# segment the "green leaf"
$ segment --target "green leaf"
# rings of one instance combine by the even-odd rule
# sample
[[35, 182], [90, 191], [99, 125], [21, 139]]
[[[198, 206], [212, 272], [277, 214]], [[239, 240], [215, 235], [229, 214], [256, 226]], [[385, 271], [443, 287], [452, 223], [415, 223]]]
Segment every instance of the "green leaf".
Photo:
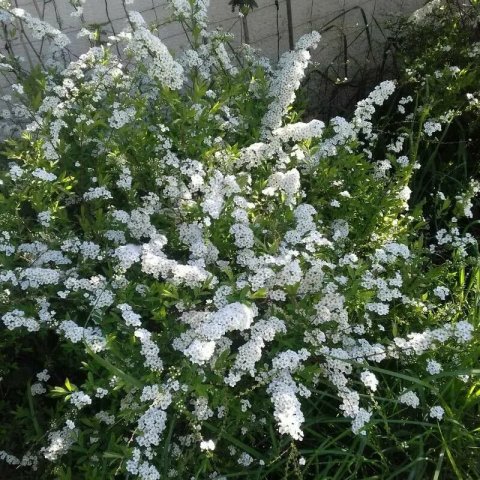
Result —
[[91, 350], [91, 348], [87, 346], [86, 349], [89, 354], [101, 365], [115, 375], [123, 379], [125, 383], [130, 386], [134, 386], [140, 389], [144, 386], [141, 382], [112, 364], [106, 359], [101, 357], [97, 354]]
[[77, 389], [76, 388], [76, 387], [71, 384], [69, 379], [67, 377], [65, 381], [65, 386], [68, 391], [71, 392]]

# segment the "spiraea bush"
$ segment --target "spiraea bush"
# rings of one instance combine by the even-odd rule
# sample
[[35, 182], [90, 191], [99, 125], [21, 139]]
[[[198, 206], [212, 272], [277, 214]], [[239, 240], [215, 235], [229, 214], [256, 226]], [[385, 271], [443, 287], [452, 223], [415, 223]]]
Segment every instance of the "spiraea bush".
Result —
[[[356, 106], [353, 117], [303, 123], [294, 106], [295, 95], [320, 37], [316, 32], [305, 36], [274, 67], [245, 46], [234, 62], [227, 52], [225, 33], [206, 30], [207, 1], [171, 1], [172, 15], [186, 27], [192, 46], [174, 58], [137, 12], [130, 12], [129, 28], [112, 40], [123, 54], [119, 59], [109, 47], [94, 47], [65, 67], [60, 62], [69, 39], [21, 10], [3, 6], [0, 17], [7, 28], [18, 19], [52, 46], [51, 61], [13, 86], [9, 121], [18, 128], [4, 144], [1, 168], [0, 317], [1, 322], [0, 445], [3, 470], [12, 478], [107, 479], [346, 478], [473, 478], [479, 473], [475, 444], [478, 440], [478, 321], [480, 278], [476, 237], [464, 231], [462, 215], [468, 222], [476, 185], [445, 201], [457, 210], [439, 209], [442, 226], [434, 232], [420, 205], [409, 203], [413, 176], [422, 163], [422, 146], [440, 137], [453, 116], [430, 118], [420, 95], [395, 97], [396, 82], [384, 81]], [[389, 107], [403, 115], [396, 137], [389, 138], [376, 125]], [[18, 61], [4, 59], [3, 67], [17, 71]]]

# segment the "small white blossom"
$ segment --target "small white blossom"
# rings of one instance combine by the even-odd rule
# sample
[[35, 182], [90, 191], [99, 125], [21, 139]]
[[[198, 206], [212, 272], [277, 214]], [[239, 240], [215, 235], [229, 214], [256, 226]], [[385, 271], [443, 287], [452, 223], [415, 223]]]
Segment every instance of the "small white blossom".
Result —
[[442, 420], [443, 417], [445, 412], [443, 408], [440, 406], [432, 406], [429, 412], [429, 416], [432, 418], [439, 420]]
[[434, 375], [439, 373], [442, 371], [442, 367], [440, 363], [439, 363], [434, 360], [428, 360], [426, 369], [429, 374]]
[[90, 396], [81, 391], [76, 391], [71, 394], [70, 401], [76, 408], [80, 409], [87, 405], [89, 405], [93, 402]]
[[213, 451], [215, 448], [215, 444], [212, 439], [207, 441], [201, 441], [200, 444], [200, 449], [203, 451]]
[[420, 401], [418, 397], [414, 392], [410, 391], [407, 391], [401, 395], [398, 399], [399, 403], [401, 403], [413, 407], [411, 408], [416, 408], [420, 405]]

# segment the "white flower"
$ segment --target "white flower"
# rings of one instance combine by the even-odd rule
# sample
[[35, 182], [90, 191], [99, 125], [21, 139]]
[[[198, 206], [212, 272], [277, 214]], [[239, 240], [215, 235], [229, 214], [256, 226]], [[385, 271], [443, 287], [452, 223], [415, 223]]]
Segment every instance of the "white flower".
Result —
[[443, 417], [445, 412], [443, 408], [440, 406], [432, 406], [429, 412], [429, 416], [432, 418], [437, 418], [435, 419], [441, 420]]
[[203, 451], [213, 451], [215, 448], [215, 444], [212, 439], [207, 441], [201, 441], [200, 444], [200, 449]]
[[70, 401], [76, 408], [80, 409], [87, 405], [89, 405], [93, 402], [90, 396], [86, 394], [82, 391], [76, 391], [71, 394]]
[[408, 186], [404, 186], [399, 192], [398, 191], [397, 198], [406, 202], [409, 200], [412, 192], [410, 188]]
[[[145, 359], [145, 366], [149, 368], [153, 371], [159, 371], [163, 370], [163, 363], [159, 355], [159, 348], [156, 344], [151, 338], [152, 334], [147, 330], [143, 328], [139, 328], [134, 331], [134, 336], [140, 340], [141, 346], [141, 352]], [[127, 317], [131, 322], [136, 323], [138, 320], [137, 316], [132, 311], [131, 313], [127, 311]]]
[[230, 228], [230, 232], [234, 237], [234, 241], [235, 245], [239, 248], [252, 248], [254, 244], [254, 235], [251, 229], [247, 226], [243, 224], [237, 223]]
[[9, 166], [9, 175], [12, 179], [13, 181], [17, 181], [23, 175], [24, 171], [22, 168], [15, 163], [10, 161]]
[[449, 289], [445, 287], [441, 286], [437, 286], [433, 291], [434, 294], [442, 300], [445, 300], [446, 298], [450, 293]]
[[434, 375], [439, 373], [442, 371], [442, 367], [440, 363], [439, 363], [434, 360], [428, 360], [426, 369], [429, 374]]
[[31, 385], [31, 392], [32, 396], [39, 395], [40, 395], [46, 392], [46, 388], [41, 384], [43, 383], [35, 383]]
[[361, 374], [361, 380], [364, 385], [368, 388], [373, 391], [377, 390], [378, 383], [378, 379], [377, 378], [372, 372], [368, 371], [363, 371]]
[[47, 382], [50, 378], [50, 376], [47, 369], [44, 369], [44, 370], [36, 374], [38, 381], [40, 381]]
[[425, 132], [429, 137], [433, 135], [436, 131], [441, 131], [442, 127], [440, 123], [431, 121], [426, 121], [423, 127]]
[[372, 413], [362, 408], [360, 408], [358, 412], [355, 416], [352, 422], [352, 430], [354, 434], [359, 434], [364, 435], [367, 433], [364, 429], [365, 424], [369, 422], [371, 417]]
[[93, 187], [88, 190], [88, 191], [84, 193], [83, 198], [88, 201], [99, 199], [109, 199], [113, 198], [111, 192], [105, 187]]
[[108, 390], [105, 389], [100, 387], [97, 387], [96, 390], [95, 397], [99, 398], [103, 398], [104, 397], [108, 394]]
[[7, 313], [2, 316], [2, 320], [6, 327], [10, 330], [17, 328], [24, 327], [31, 332], [37, 331], [40, 329], [40, 325], [37, 321], [30, 317], [25, 317], [25, 312], [18, 310], [14, 310]]
[[152, 406], [138, 419], [138, 429], [142, 432], [140, 436], [137, 437], [137, 443], [141, 446], [146, 447], [159, 445], [161, 437], [166, 426], [166, 421], [167, 417], [166, 412], [161, 409], [154, 406]]
[[455, 329], [454, 334], [458, 341], [462, 343], [469, 341], [472, 339], [472, 333], [474, 329], [473, 325], [466, 321], [460, 321], [455, 324]]
[[135, 29], [128, 39], [128, 49], [134, 56], [138, 60], [149, 60], [145, 62], [147, 66], [149, 76], [157, 79], [164, 85], [172, 89], [179, 89], [182, 87], [184, 78], [183, 67], [177, 62], [172, 57], [164, 43], [156, 36], [150, 32], [144, 19], [139, 12], [129, 11], [129, 18]]
[[57, 179], [57, 176], [54, 174], [46, 171], [45, 169], [41, 168], [36, 168], [32, 173], [33, 176], [39, 179], [44, 181], [51, 182]]
[[418, 397], [414, 392], [410, 391], [407, 391], [401, 395], [398, 399], [399, 403], [401, 403], [413, 407], [411, 408], [416, 408], [420, 405], [420, 401]]
[[281, 57], [278, 63], [277, 70], [269, 85], [269, 97], [273, 99], [262, 121], [263, 131], [265, 137], [269, 136], [271, 132], [281, 127], [283, 115], [287, 112], [289, 106], [294, 100], [296, 96], [295, 92], [298, 88], [310, 59], [309, 49], [315, 48], [320, 40], [320, 35], [317, 31], [303, 36], [298, 41], [294, 51], [284, 53]]
[[253, 458], [248, 453], [244, 452], [242, 452], [242, 453], [239, 458], [238, 457], [237, 463], [243, 466], [247, 467], [253, 462]]
[[127, 326], [141, 326], [141, 316], [137, 314], [133, 311], [132, 307], [127, 304], [120, 304], [116, 307], [122, 312], [122, 318], [124, 319]]
[[297, 393], [299, 392], [299, 388], [296, 384], [287, 370], [283, 371], [272, 380], [267, 389], [267, 393], [271, 395], [271, 400], [274, 406], [274, 416], [278, 424], [278, 430], [280, 434], [287, 434], [297, 441], [303, 439], [303, 432], [301, 426], [304, 421], [304, 416], [301, 410], [301, 405], [297, 397]]
[[213, 356], [216, 345], [214, 341], [204, 341], [196, 339], [182, 352], [189, 358], [191, 362], [201, 365], [207, 361]]
[[[125, 125], [133, 121], [135, 118], [136, 110], [132, 107], [124, 109], [119, 109], [119, 104], [114, 102], [114, 109], [111, 116], [108, 121], [110, 126], [115, 129], [119, 129]], [[120, 183], [120, 188], [124, 188], [123, 185], [129, 183], [127, 177], [123, 175], [117, 184]]]
[[62, 428], [62, 430], [54, 431], [48, 433], [48, 445], [40, 449], [41, 452], [47, 460], [54, 462], [61, 456], [68, 452], [68, 451], [75, 441], [76, 435], [76, 430], [68, 425]]
[[39, 213], [38, 212], [37, 218], [40, 224], [45, 227], [49, 227], [51, 219], [51, 212], [48, 210], [47, 210]]

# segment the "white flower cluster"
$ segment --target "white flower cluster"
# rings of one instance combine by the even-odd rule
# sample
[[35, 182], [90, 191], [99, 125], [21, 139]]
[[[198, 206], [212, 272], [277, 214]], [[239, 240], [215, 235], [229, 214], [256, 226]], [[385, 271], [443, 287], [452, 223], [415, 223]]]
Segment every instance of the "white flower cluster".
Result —
[[132, 107], [130, 107], [125, 109], [121, 109], [119, 103], [114, 103], [113, 106], [114, 109], [111, 116], [108, 121], [110, 126], [115, 129], [120, 129], [125, 125], [132, 122], [135, 118], [136, 110]]
[[32, 176], [33, 176], [39, 179], [47, 182], [51, 182], [57, 179], [56, 175], [50, 172], [49, 172], [42, 168], [37, 168], [32, 171]]
[[[166, 429], [167, 414], [165, 410], [171, 402], [171, 395], [162, 396], [159, 392], [158, 385], [153, 388], [147, 388], [142, 395], [143, 399], [154, 397], [154, 401], [144, 413], [139, 418], [137, 424], [137, 428], [141, 433], [135, 437], [138, 447], [133, 448], [132, 457], [126, 462], [126, 470], [134, 475], [138, 475], [141, 480], [156, 480], [160, 479], [160, 475], [156, 467], [147, 461], [142, 459], [142, 452], [149, 461], [153, 458], [152, 449], [159, 446], [165, 427]], [[169, 385], [175, 389], [178, 389], [178, 381], [176, 385]], [[166, 391], [168, 392], [170, 386], [166, 385]], [[159, 402], [158, 398], [162, 399]]]
[[115, 422], [115, 416], [111, 415], [107, 412], [102, 410], [103, 411], [100, 411], [95, 414], [95, 418], [104, 423], [107, 425], [113, 425]]
[[[224, 176], [220, 171], [214, 170], [211, 174], [209, 183], [204, 192], [204, 199], [202, 203], [202, 208], [204, 212], [214, 219], [219, 219], [226, 198], [236, 193], [240, 192], [240, 188], [237, 183], [235, 177], [231, 175]], [[201, 182], [204, 182], [203, 177], [201, 177]]]
[[201, 365], [212, 358], [217, 345], [223, 341], [227, 332], [248, 330], [252, 324], [257, 311], [241, 303], [237, 302], [221, 307], [217, 312], [212, 313], [208, 312], [194, 312], [183, 316], [183, 322], [190, 324], [191, 328], [174, 340], [173, 344], [174, 348], [181, 351], [194, 363]]
[[[159, 371], [163, 370], [163, 363], [159, 355], [159, 349], [155, 342], [151, 339], [152, 333], [147, 330], [143, 328], [134, 330], [134, 336], [140, 340], [141, 346], [141, 353], [145, 359], [145, 365], [153, 371]], [[128, 317], [129, 315], [129, 320], [132, 320], [132, 312], [127, 312]]]
[[282, 434], [287, 434], [297, 441], [303, 439], [303, 432], [301, 426], [305, 419], [301, 409], [301, 405], [296, 394], [301, 392], [300, 388], [296, 384], [288, 370], [285, 370], [278, 374], [268, 385], [267, 392], [271, 397], [272, 402], [274, 406], [274, 416], [278, 424], [278, 431]]
[[210, 440], [205, 441], [205, 440], [200, 442], [200, 450], [205, 451], [212, 451], [215, 449], [215, 445], [214, 441], [210, 439]]
[[441, 123], [432, 121], [426, 121], [423, 126], [424, 132], [425, 132], [427, 136], [431, 137], [434, 133], [442, 130], [442, 128]]
[[41, 382], [37, 382], [33, 384], [32, 384], [30, 389], [31, 391], [32, 396], [39, 395], [46, 393], [46, 389]]
[[436, 239], [439, 246], [446, 246], [450, 245], [452, 247], [463, 257], [467, 257], [467, 249], [469, 245], [476, 245], [477, 242], [473, 236], [469, 233], [462, 235], [457, 227], [452, 227], [449, 232], [445, 229], [441, 229], [437, 231], [436, 235]]
[[300, 402], [297, 397], [297, 393], [305, 397], [310, 397], [310, 392], [304, 385], [297, 385], [292, 376], [293, 373], [302, 367], [302, 362], [308, 358], [309, 354], [307, 350], [303, 349], [297, 353], [290, 350], [279, 353], [272, 361], [272, 372], [273, 378], [270, 382], [267, 388], [267, 392], [270, 396], [274, 407], [274, 417], [278, 424], [278, 429], [281, 434], [287, 434], [297, 440], [303, 439], [303, 432], [301, 427], [304, 420]]
[[81, 409], [85, 406], [90, 405], [92, 404], [92, 400], [90, 396], [86, 394], [82, 391], [76, 391], [71, 394], [70, 399], [70, 403], [72, 403], [77, 409]]
[[56, 48], [64, 48], [71, 43], [67, 36], [47, 23], [35, 17], [33, 17], [26, 11], [20, 8], [12, 8], [10, 11], [14, 16], [22, 20], [25, 24], [32, 32], [33, 37], [36, 39], [42, 39], [46, 37], [51, 38]]
[[368, 371], [363, 371], [360, 376], [360, 378], [363, 384], [373, 392], [377, 391], [378, 383], [379, 383], [377, 378], [372, 372]]
[[151, 240], [148, 244], [143, 245], [141, 258], [142, 262], [142, 271], [157, 278], [169, 279], [175, 285], [186, 285], [192, 287], [197, 287], [201, 285], [209, 279], [210, 275], [202, 266], [194, 265], [184, 265], [179, 263], [174, 260], [168, 259], [162, 249], [165, 244], [164, 237], [160, 236]]
[[138, 428], [142, 433], [137, 438], [137, 443], [143, 447], [158, 446], [163, 432], [165, 428], [167, 416], [165, 411], [157, 407], [151, 407], [138, 419]]
[[310, 56], [309, 49], [315, 48], [320, 40], [320, 34], [313, 32], [303, 36], [298, 41], [294, 51], [284, 53], [279, 60], [277, 67], [269, 86], [269, 97], [273, 98], [267, 112], [262, 120], [263, 132], [264, 137], [269, 137], [270, 133], [282, 126], [282, 119], [288, 108], [295, 99], [295, 94], [305, 73], [305, 70], [310, 60]]
[[261, 192], [267, 195], [273, 195], [278, 190], [286, 195], [286, 200], [287, 204], [292, 205], [295, 203], [295, 197], [299, 192], [301, 185], [300, 178], [300, 174], [297, 169], [293, 169], [286, 172], [282, 172], [278, 171], [271, 175], [268, 180], [268, 187]]
[[183, 84], [184, 73], [181, 65], [175, 61], [162, 41], [148, 30], [146, 23], [139, 12], [129, 11], [129, 17], [130, 21], [134, 27], [133, 33], [129, 35], [127, 48], [137, 61], [143, 61], [147, 63], [149, 77], [158, 79], [164, 85], [172, 89], [180, 89]]
[[480, 192], [480, 182], [476, 180], [471, 180], [466, 191], [461, 195], [455, 197], [458, 207], [461, 211], [464, 216], [468, 218], [472, 218], [473, 216], [472, 210], [473, 206], [473, 198], [477, 196]]
[[229, 232], [234, 236], [234, 242], [237, 247], [241, 249], [246, 249], [254, 247], [254, 234], [250, 227], [242, 223], [236, 223], [231, 226]]
[[440, 363], [434, 360], [430, 359], [427, 361], [427, 365], [426, 369], [429, 374], [434, 375], [439, 373], [442, 371], [442, 367]]
[[440, 406], [435, 406], [431, 407], [429, 414], [430, 417], [438, 420], [442, 420], [443, 417], [445, 412], [443, 408]]
[[117, 307], [122, 313], [122, 318], [124, 319], [127, 326], [137, 326], [135, 327], [141, 326], [141, 316], [135, 313], [130, 305], [126, 304], [121, 304], [117, 305]]
[[48, 444], [46, 447], [42, 447], [40, 451], [46, 459], [52, 462], [56, 461], [61, 456], [67, 453], [71, 446], [75, 443], [78, 432], [72, 422], [66, 425], [63, 429], [49, 432], [48, 435]]
[[13, 181], [16, 181], [21, 178], [24, 173], [24, 171], [20, 166], [13, 162], [9, 162], [9, 175]]
[[36, 374], [38, 381], [43, 382], [47, 382], [50, 378], [50, 376], [47, 369], [44, 369], [44, 370]]
[[242, 452], [237, 461], [238, 464], [244, 467], [247, 467], [251, 465], [253, 461], [254, 460], [252, 456], [246, 452]]
[[31, 467], [35, 472], [38, 468], [38, 456], [30, 453], [27, 453], [20, 459], [13, 455], [8, 453], [2, 449], [0, 452], [0, 459], [10, 465], [13, 465], [25, 467]]
[[365, 100], [358, 102], [354, 115], [353, 123], [355, 131], [363, 133], [368, 140], [375, 140], [377, 135], [373, 131], [372, 117], [375, 112], [375, 106], [382, 106], [387, 99], [392, 95], [395, 90], [395, 83], [392, 81], [383, 81], [373, 90]]
[[255, 323], [251, 329], [249, 341], [239, 347], [234, 363], [228, 376], [225, 378], [225, 382], [232, 387], [236, 385], [244, 374], [247, 373], [254, 378], [256, 371], [255, 366], [262, 356], [262, 351], [265, 346], [265, 342], [271, 342], [277, 333], [286, 333], [286, 327], [284, 322], [275, 317], [272, 317], [267, 320], [261, 320]]
[[466, 321], [462, 320], [455, 323], [448, 323], [441, 327], [433, 330], [427, 329], [422, 333], [411, 333], [407, 335], [407, 338], [395, 337], [393, 343], [389, 348], [390, 354], [393, 358], [398, 358], [399, 355], [414, 356], [418, 356], [432, 349], [437, 345], [442, 344], [452, 339], [459, 343], [466, 343], [472, 339], [472, 333], [474, 329], [473, 325]]
[[107, 286], [107, 282], [104, 276], [97, 275], [99, 276], [94, 276], [89, 279], [76, 278], [72, 277], [68, 278], [64, 283], [66, 290], [58, 292], [58, 297], [65, 298], [72, 292], [84, 291], [83, 296], [94, 310], [100, 310], [113, 304], [115, 298], [114, 294]]
[[185, 19], [188, 21], [192, 21], [198, 25], [205, 33], [207, 26], [207, 22], [208, 16], [207, 12], [209, 4], [209, 0], [197, 0], [194, 2], [190, 2], [187, 0], [169, 0], [169, 3], [176, 17], [180, 19]]
[[111, 192], [105, 187], [91, 187], [88, 191], [84, 193], [83, 198], [88, 201], [99, 199], [109, 199], [113, 198]]
[[359, 409], [354, 418], [352, 422], [352, 430], [354, 434], [366, 435], [366, 431], [364, 428], [366, 424], [371, 420], [372, 412], [368, 411], [363, 408], [359, 408]]
[[446, 298], [450, 293], [449, 289], [445, 287], [441, 286], [437, 286], [439, 287], [435, 287], [433, 291], [434, 295], [435, 295], [442, 300], [445, 300]]
[[128, 245], [123, 245], [115, 249], [113, 256], [118, 262], [117, 266], [122, 272], [126, 271], [135, 263], [139, 262], [141, 257], [141, 247], [133, 244], [126, 244]]
[[[432, 354], [447, 342], [464, 344], [473, 338], [474, 326], [464, 319], [416, 333], [403, 322], [400, 337], [389, 338], [392, 313], [406, 318], [414, 310], [447, 312], [454, 320], [463, 317], [447, 310], [454, 295], [445, 287], [428, 284], [428, 291], [409, 292], [410, 275], [426, 257], [410, 244], [407, 215], [391, 216], [406, 206], [411, 193], [404, 177], [410, 173], [407, 135], [394, 136], [384, 156], [373, 158], [375, 142], [374, 115], [396, 88], [393, 81], [382, 82], [357, 108], [351, 122], [337, 116], [327, 127], [321, 122], [282, 124], [320, 36], [315, 32], [300, 39], [295, 50], [284, 55], [274, 73], [262, 66], [265, 77], [253, 74], [249, 87], [232, 77], [240, 71], [227, 55], [225, 35], [195, 30], [191, 47], [178, 63], [137, 12], [129, 13], [133, 31], [116, 36], [125, 42], [132, 61], [124, 66], [115, 56], [96, 46], [46, 83], [45, 98], [26, 130], [36, 133], [47, 157], [52, 159], [68, 133], [82, 138], [85, 148], [73, 169], [75, 195], [36, 206], [33, 228], [18, 242], [13, 228], [0, 234], [0, 253], [7, 258], [0, 274], [2, 304], [22, 296], [21, 306], [2, 309], [1, 322], [10, 330], [23, 327], [29, 332], [50, 328], [79, 353], [84, 345], [96, 354], [116, 345], [136, 353], [121, 360], [129, 376], [108, 376], [92, 386], [90, 381], [71, 394], [68, 407], [74, 415], [91, 413], [95, 425], [130, 429], [136, 420], [132, 455], [125, 465], [128, 473], [144, 480], [160, 479], [157, 454], [170, 416], [167, 410], [173, 403], [182, 427], [192, 429], [179, 435], [173, 420], [169, 454], [178, 459], [186, 448], [201, 448], [207, 461], [219, 448], [201, 429], [229, 416], [233, 397], [245, 423], [237, 428], [242, 435], [261, 433], [268, 420], [259, 417], [256, 391], [263, 388], [269, 396], [279, 433], [302, 440], [304, 419], [300, 397], [310, 396], [308, 379], [325, 382], [339, 398], [339, 413], [349, 419], [353, 433], [365, 435], [380, 386], [374, 365], [389, 359], [412, 364], [414, 360], [430, 375], [438, 375], [443, 367]], [[380, 190], [395, 207], [380, 209], [381, 225], [363, 233], [361, 202], [359, 190]], [[65, 428], [50, 432], [42, 454], [53, 462], [69, 450], [78, 434], [71, 420]], [[206, 29], [206, 1], [171, 0], [175, 15]], [[450, 245], [464, 252], [475, 239], [455, 229], [438, 231], [433, 253]], [[21, 162], [8, 164], [5, 184], [22, 193], [32, 168]], [[262, 100], [268, 90], [270, 104], [252, 124], [241, 112], [245, 94]], [[58, 176], [39, 166], [32, 171], [32, 188], [50, 190]], [[258, 461], [232, 445], [226, 446], [238, 464], [247, 467]], [[241, 93], [225, 96], [217, 90], [217, 70]], [[402, 391], [397, 402], [417, 409], [421, 399], [412, 391]], [[44, 370], [31, 387], [31, 395], [44, 394], [49, 376]], [[106, 121], [99, 134], [89, 121], [101, 105]], [[461, 196], [458, 204], [467, 217], [472, 207], [471, 197]], [[135, 138], [136, 149], [117, 130], [127, 125]], [[343, 155], [355, 157], [359, 168], [344, 170]], [[59, 177], [68, 184], [65, 164], [52, 162]], [[165, 329], [144, 329], [158, 313]], [[348, 184], [349, 174], [366, 176], [364, 185]], [[439, 406], [430, 409], [430, 418], [441, 419], [445, 412]], [[249, 145], [253, 127], [257, 130], [263, 141]], [[119, 403], [120, 414], [104, 407], [112, 400]], [[426, 135], [437, 130], [437, 123], [425, 123]], [[398, 105], [401, 114], [412, 100], [405, 97]], [[102, 444], [100, 432], [91, 435], [90, 443]], [[17, 464], [21, 461], [0, 451], [0, 457]], [[141, 115], [146, 120], [132, 127]]]
[[130, 190], [132, 185], [132, 178], [130, 169], [126, 166], [123, 166], [121, 172], [120, 176], [116, 184], [119, 188], [126, 190]]
[[38, 331], [40, 328], [39, 322], [30, 317], [26, 316], [24, 311], [18, 310], [17, 309], [2, 315], [2, 321], [6, 327], [10, 330], [15, 330], [13, 329], [24, 327], [30, 332]]
[[59, 325], [57, 331], [73, 343], [84, 341], [87, 346], [92, 349], [93, 352], [99, 352], [105, 349], [107, 341], [101, 331], [98, 327], [81, 327], [71, 320], [64, 320]]
[[37, 217], [40, 224], [45, 227], [49, 227], [50, 226], [51, 216], [51, 212], [48, 210], [37, 213], [39, 214], [37, 216]]
[[321, 158], [335, 156], [338, 151], [338, 147], [342, 146], [356, 138], [356, 132], [353, 124], [341, 117], [335, 117], [330, 120], [330, 126], [335, 134], [326, 138], [320, 143], [318, 150], [311, 159], [313, 166], [317, 165]]
[[325, 126], [323, 122], [319, 120], [313, 120], [308, 123], [300, 122], [286, 125], [286, 126], [276, 129], [272, 132], [273, 136], [279, 138], [283, 142], [293, 141], [297, 142], [308, 139], [320, 138], [321, 137]]
[[398, 399], [398, 403], [404, 404], [413, 408], [417, 408], [419, 406], [420, 402], [419, 398], [418, 397], [414, 392], [410, 391], [405, 391], [407, 392], [402, 393]]

